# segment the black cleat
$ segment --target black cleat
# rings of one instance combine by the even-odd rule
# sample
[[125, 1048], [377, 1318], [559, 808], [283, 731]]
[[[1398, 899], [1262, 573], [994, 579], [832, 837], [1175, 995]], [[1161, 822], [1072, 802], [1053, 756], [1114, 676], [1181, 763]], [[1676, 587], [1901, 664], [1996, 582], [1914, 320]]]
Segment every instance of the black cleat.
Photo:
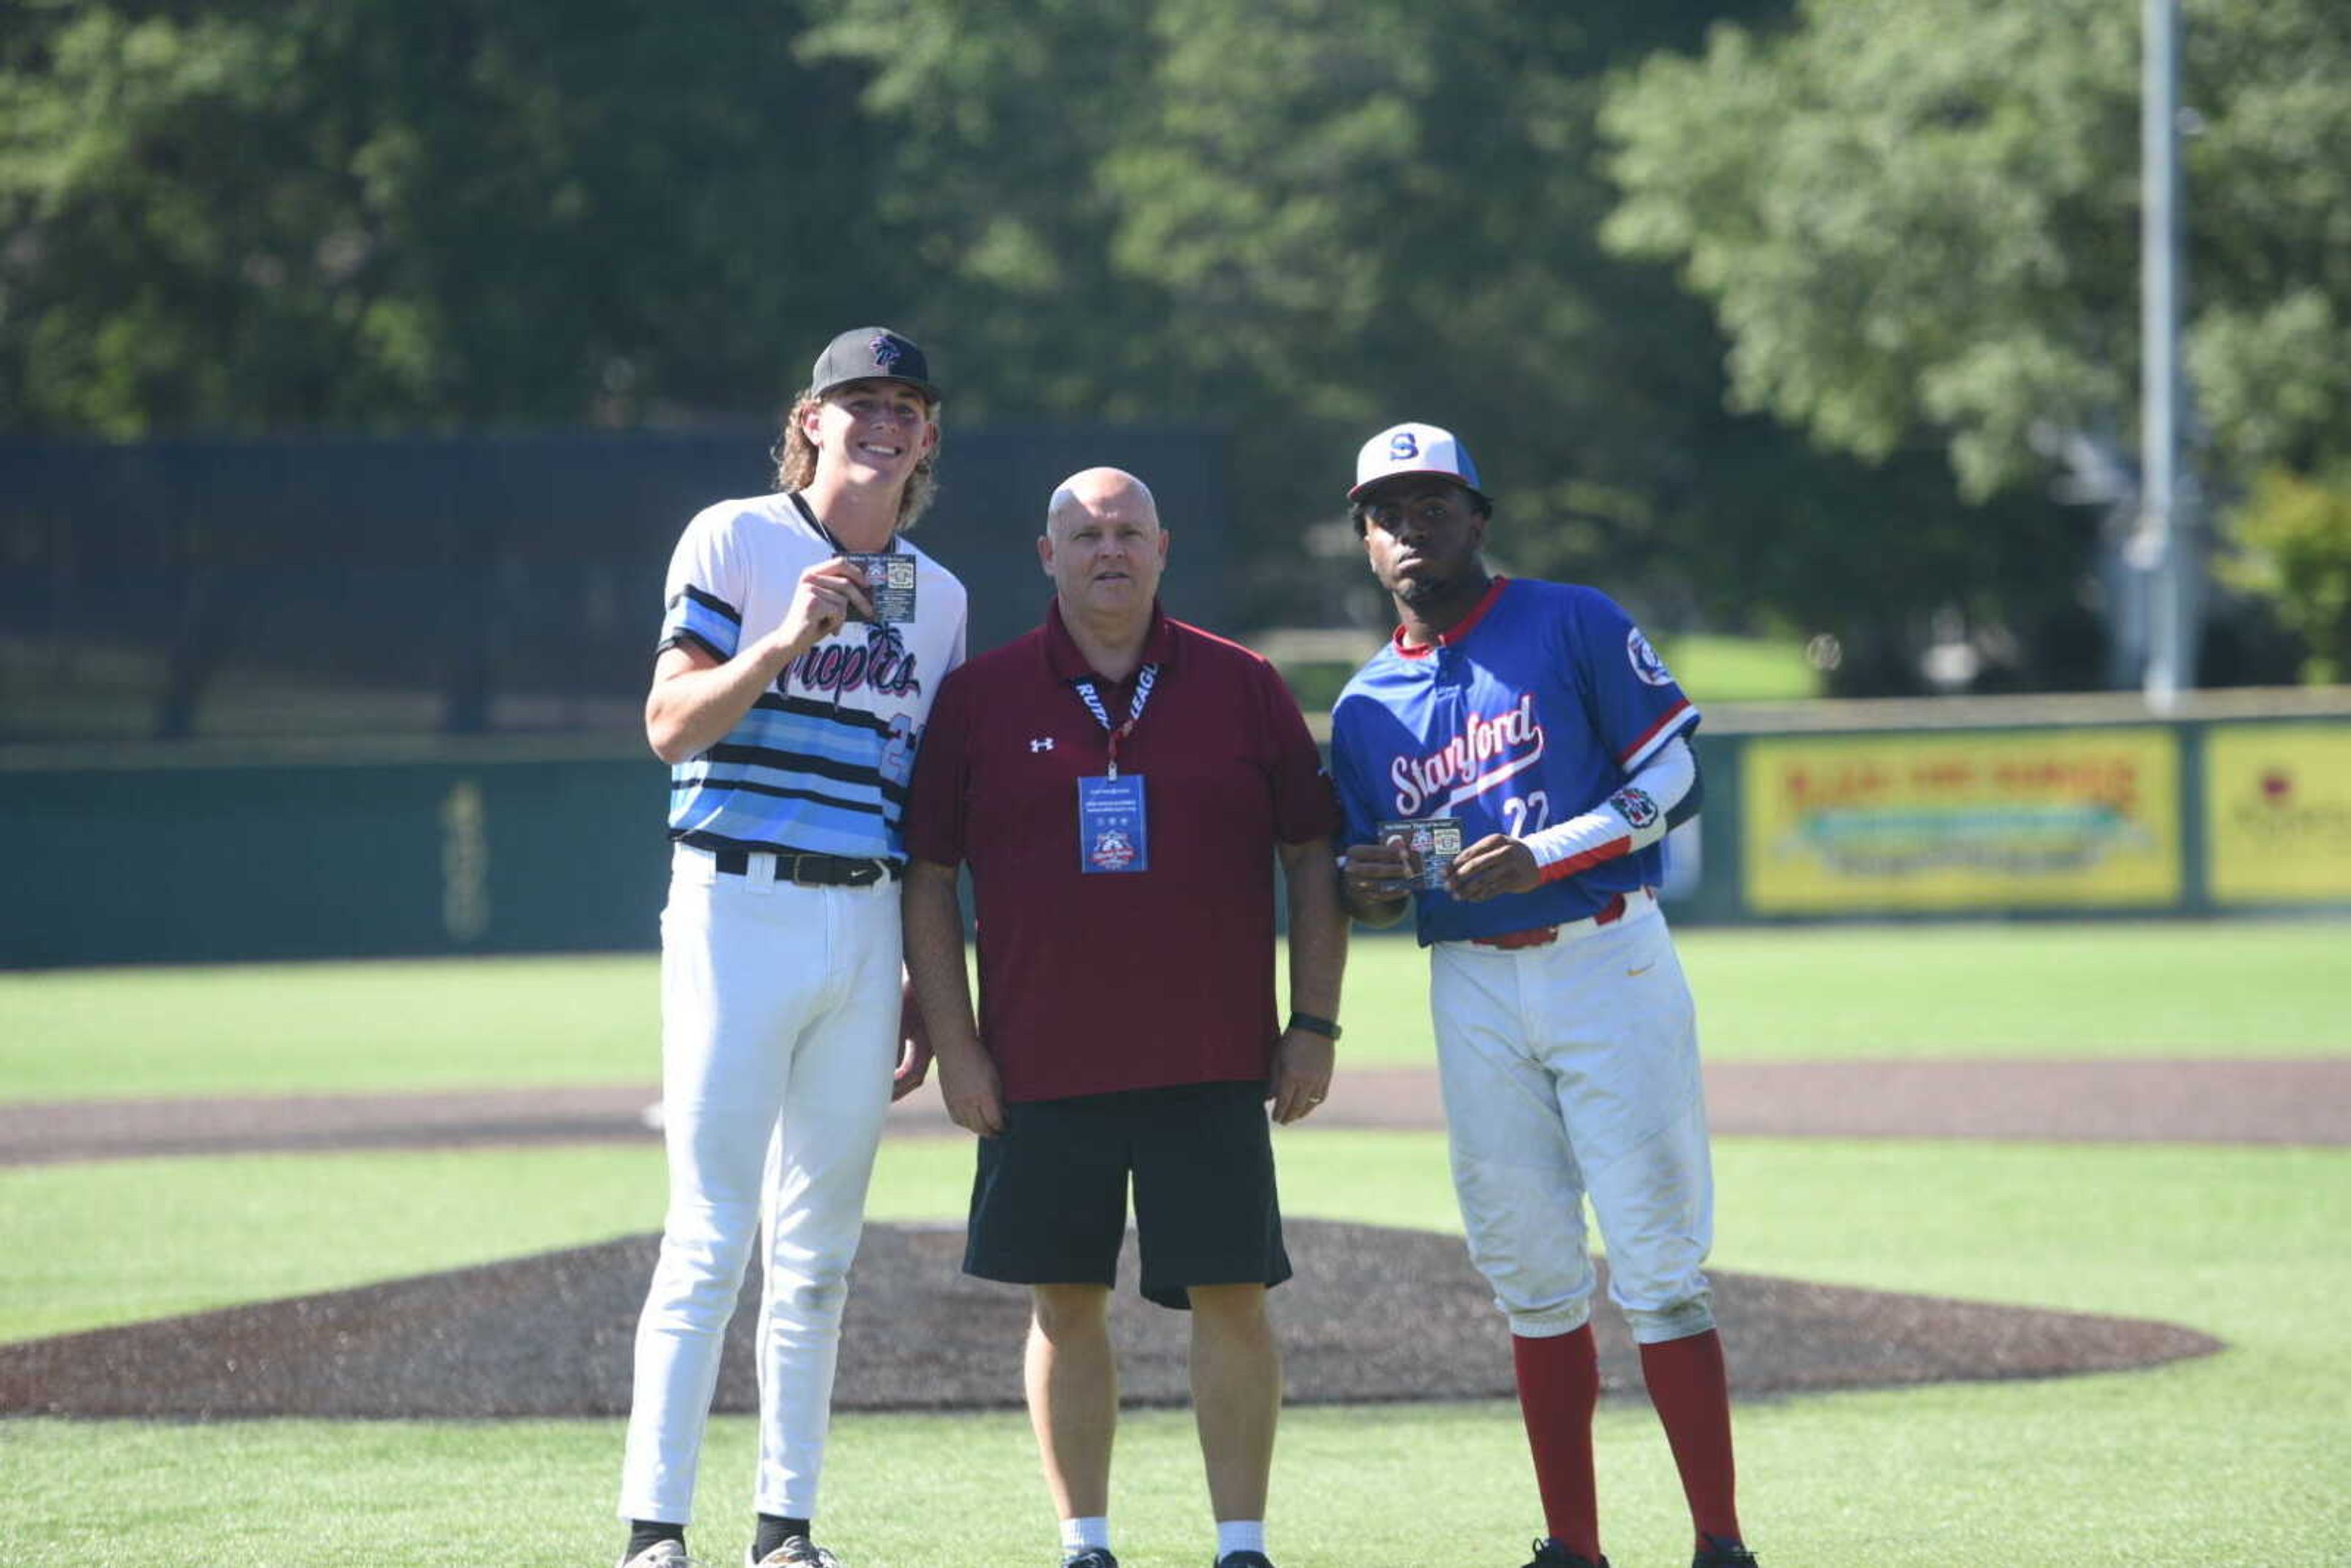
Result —
[[1758, 1558], [1740, 1542], [1713, 1536], [1704, 1536], [1693, 1557], [1693, 1568], [1758, 1568]]
[[1555, 1539], [1545, 1537], [1533, 1541], [1534, 1558], [1525, 1568], [1611, 1568], [1604, 1555], [1595, 1562], [1570, 1552]]

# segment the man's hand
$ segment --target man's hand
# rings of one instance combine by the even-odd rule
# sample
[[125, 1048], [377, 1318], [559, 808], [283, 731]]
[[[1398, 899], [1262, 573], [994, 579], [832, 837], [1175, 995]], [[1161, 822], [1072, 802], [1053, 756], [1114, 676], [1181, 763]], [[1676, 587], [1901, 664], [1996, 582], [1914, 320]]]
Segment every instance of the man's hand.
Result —
[[994, 1063], [982, 1049], [945, 1052], [936, 1057], [942, 1099], [953, 1121], [961, 1127], [981, 1136], [993, 1136], [1004, 1131], [1004, 1113], [999, 1077]]
[[800, 575], [789, 604], [774, 637], [795, 656], [837, 632], [851, 617], [870, 618], [872, 608], [862, 570], [841, 557], [834, 557], [808, 567]]
[[1532, 852], [1521, 841], [1499, 832], [1486, 837], [1465, 849], [1446, 871], [1447, 890], [1455, 899], [1468, 903], [1479, 902], [1503, 894], [1532, 891], [1541, 884], [1541, 873]]
[[923, 1015], [909, 980], [902, 994], [902, 1011], [900, 1033], [901, 1049], [893, 1078], [892, 1099], [893, 1103], [920, 1089], [926, 1080], [934, 1057]]
[[1334, 1042], [1324, 1035], [1300, 1029], [1284, 1032], [1274, 1051], [1270, 1095], [1272, 1119], [1278, 1124], [1290, 1124], [1311, 1113], [1326, 1097], [1334, 1070]]
[[1340, 861], [1340, 888], [1348, 914], [1373, 926], [1393, 925], [1407, 903], [1414, 882], [1421, 873], [1420, 858], [1401, 836], [1392, 836], [1383, 842], [1353, 844], [1347, 848]]

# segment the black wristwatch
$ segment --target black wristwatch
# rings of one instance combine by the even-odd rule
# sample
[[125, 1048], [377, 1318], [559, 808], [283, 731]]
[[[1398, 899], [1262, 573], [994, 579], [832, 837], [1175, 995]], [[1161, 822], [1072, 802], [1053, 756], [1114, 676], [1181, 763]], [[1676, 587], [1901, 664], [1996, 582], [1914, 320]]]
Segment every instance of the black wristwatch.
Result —
[[1343, 1031], [1337, 1021], [1317, 1016], [1292, 1011], [1290, 1016], [1285, 1032], [1301, 1030], [1324, 1036], [1335, 1042], [1341, 1039]]

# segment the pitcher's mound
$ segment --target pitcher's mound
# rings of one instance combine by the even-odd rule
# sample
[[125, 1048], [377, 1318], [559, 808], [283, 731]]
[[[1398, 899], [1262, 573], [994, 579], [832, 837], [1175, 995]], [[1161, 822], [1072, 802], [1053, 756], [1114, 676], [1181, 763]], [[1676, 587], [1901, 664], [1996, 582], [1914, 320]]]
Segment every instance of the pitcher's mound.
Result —
[[[0, 1347], [0, 1413], [191, 1417], [308, 1416], [415, 1418], [622, 1415], [629, 1406], [633, 1328], [657, 1249], [657, 1238], [642, 1237], [474, 1269]], [[1716, 1309], [1740, 1395], [2053, 1375], [2138, 1367], [2217, 1351], [2218, 1340], [2168, 1324], [1814, 1285], [1760, 1276], [1715, 1274]], [[1473, 1398], [1511, 1394], [1507, 1330], [1456, 1236], [1298, 1218], [1285, 1225], [1297, 1277], [1272, 1293], [1292, 1404]], [[844, 1322], [835, 1406], [841, 1409], [925, 1410], [1019, 1406], [1027, 1291], [963, 1276], [961, 1228], [873, 1225], [865, 1232]], [[1112, 1315], [1129, 1404], [1183, 1403], [1187, 1317], [1140, 1301], [1129, 1246]], [[748, 1282], [728, 1333], [716, 1406], [728, 1412], [757, 1408], [750, 1350], [758, 1287]], [[1619, 1315], [1604, 1302], [1594, 1313], [1605, 1385], [1615, 1393], [1639, 1387], [1638, 1359]]]

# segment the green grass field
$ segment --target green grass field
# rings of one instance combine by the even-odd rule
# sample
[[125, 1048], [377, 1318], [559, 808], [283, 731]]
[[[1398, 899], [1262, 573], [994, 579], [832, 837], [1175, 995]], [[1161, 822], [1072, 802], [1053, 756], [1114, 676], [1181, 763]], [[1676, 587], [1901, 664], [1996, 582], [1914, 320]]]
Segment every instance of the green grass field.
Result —
[[[1724, 1061], [1922, 1056], [2307, 1057], [2351, 1050], [2351, 928], [2338, 922], [2241, 921], [2085, 925], [2040, 924], [1698, 929], [1681, 936], [1708, 1056]], [[656, 961], [647, 956], [0, 973], [0, 1101], [125, 1096], [369, 1092], [563, 1083], [652, 1082], [657, 1076]], [[1381, 936], [1354, 942], [1347, 984], [1345, 1061], [1371, 1067], [1428, 1061], [1426, 966], [1408, 938]]]
[[[2339, 1390], [2351, 1349], [2351, 1149], [1722, 1139], [1718, 1267], [1855, 1285], [2167, 1319], [2225, 1338], [2222, 1355], [2135, 1375], [1746, 1402], [1740, 1410], [1743, 1512], [1769, 1568], [1903, 1568], [1975, 1561], [2063, 1564], [2337, 1564], [2351, 1558], [2351, 1427]], [[0, 1563], [342, 1564], [597, 1564], [611, 1561], [617, 1422], [153, 1424], [0, 1420]], [[653, 1228], [662, 1199], [659, 1152], [636, 1146], [134, 1161], [0, 1170], [0, 1339], [16, 1339], [446, 1268]], [[2231, 926], [1989, 926], [1692, 933], [1685, 946], [1716, 1055], [2346, 1055], [2344, 926], [2250, 924]], [[653, 970], [644, 959], [60, 975], [0, 977], [0, 1082], [10, 1098], [649, 1079]], [[1514, 1409], [1485, 1403], [1291, 1410], [1277, 1462], [1271, 1542], [1282, 1568], [1338, 1568], [1368, 1558], [1518, 1567], [1536, 1517]], [[824, 1522], [859, 1568], [1051, 1562], [1051, 1522], [1021, 1416], [845, 1416], [837, 1421]], [[1296, 1130], [1280, 1135], [1286, 1207], [1293, 1213], [1453, 1229], [1439, 1135]], [[1199, 1568], [1208, 1550], [1204, 1496], [1186, 1417], [1144, 1412], [1122, 1430], [1113, 1517], [1128, 1568]], [[1655, 1419], [1635, 1400], [1602, 1412], [1604, 1523], [1616, 1568], [1686, 1563], [1682, 1511]], [[1411, 1061], [1420, 1050], [1418, 959], [1406, 944], [1358, 946], [1349, 1060]], [[893, 1139], [875, 1181], [875, 1218], [954, 1217], [969, 1175], [965, 1143]], [[740, 1560], [752, 1456], [747, 1419], [714, 1423], [697, 1547], [718, 1563]]]

